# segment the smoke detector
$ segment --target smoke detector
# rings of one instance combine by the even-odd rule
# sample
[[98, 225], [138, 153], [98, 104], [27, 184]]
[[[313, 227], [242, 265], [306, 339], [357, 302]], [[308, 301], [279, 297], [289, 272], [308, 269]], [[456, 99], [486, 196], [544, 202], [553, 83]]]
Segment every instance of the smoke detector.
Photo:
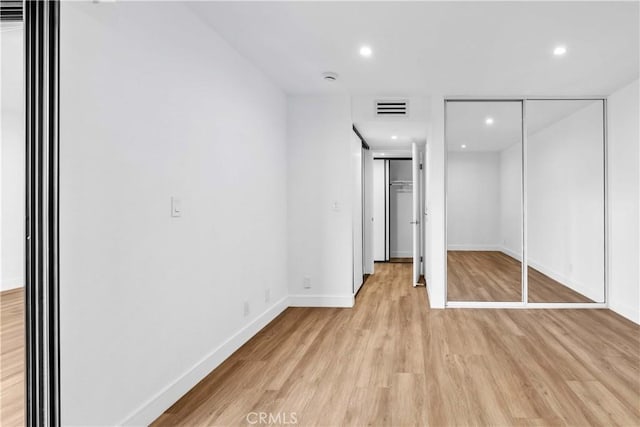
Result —
[[323, 72], [322, 75], [323, 79], [326, 81], [332, 82], [337, 80], [338, 78], [338, 74], [334, 72]]

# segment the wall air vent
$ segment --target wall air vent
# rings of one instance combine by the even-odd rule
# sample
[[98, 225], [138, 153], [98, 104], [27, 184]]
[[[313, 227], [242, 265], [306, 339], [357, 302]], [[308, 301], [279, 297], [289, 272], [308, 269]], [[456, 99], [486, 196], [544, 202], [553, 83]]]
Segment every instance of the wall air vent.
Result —
[[375, 102], [376, 114], [378, 116], [408, 116], [408, 100], [378, 100]]

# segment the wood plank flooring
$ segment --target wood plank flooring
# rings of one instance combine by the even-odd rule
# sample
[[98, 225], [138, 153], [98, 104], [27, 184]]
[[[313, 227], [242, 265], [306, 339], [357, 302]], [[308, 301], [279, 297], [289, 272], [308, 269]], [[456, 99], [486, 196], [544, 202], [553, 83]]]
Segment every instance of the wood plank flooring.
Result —
[[[448, 281], [447, 297], [449, 301], [521, 301], [521, 285], [522, 281], [521, 262], [499, 251], [448, 251], [447, 257], [448, 263], [447, 271]], [[592, 300], [552, 279], [529, 266], [528, 271], [528, 296], [530, 302], [593, 302]]]
[[24, 293], [23, 288], [0, 292], [0, 425], [5, 427], [24, 426], [24, 421]]
[[640, 327], [608, 310], [499, 310], [463, 309], [429, 310], [425, 288], [411, 286], [411, 264], [376, 264], [376, 271], [359, 292], [354, 309], [308, 308], [289, 308], [209, 375], [155, 421], [154, 426], [206, 426], [247, 425], [256, 418], [247, 419], [247, 414], [262, 412], [279, 418], [280, 424], [294, 413], [298, 425], [351, 426], [369, 425], [392, 426], [415, 425], [450, 426], [498, 425], [503, 426], [546, 425], [640, 426]]

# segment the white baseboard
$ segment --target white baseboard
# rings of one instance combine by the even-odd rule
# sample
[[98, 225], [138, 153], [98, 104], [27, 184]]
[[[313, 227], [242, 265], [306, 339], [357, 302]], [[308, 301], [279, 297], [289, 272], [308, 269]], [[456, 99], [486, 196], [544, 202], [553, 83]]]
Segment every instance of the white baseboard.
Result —
[[631, 321], [635, 323], [640, 325], [640, 310], [637, 305], [631, 304], [620, 303], [616, 301], [609, 301], [609, 309]]
[[548, 268], [539, 263], [534, 260], [528, 259], [527, 263], [529, 267], [534, 269], [556, 281], [569, 288], [597, 302], [597, 298], [591, 295], [590, 296], [589, 288], [584, 285], [569, 278], [558, 272]]
[[399, 252], [390, 253], [390, 258], [412, 258], [413, 256], [413, 252], [411, 251], [397, 251]]
[[508, 248], [504, 247], [500, 247], [500, 249], [499, 250], [504, 253], [504, 254], [513, 258], [520, 262], [522, 261], [522, 255]]
[[4, 291], [23, 287], [24, 285], [24, 278], [22, 277], [15, 277], [13, 278], [4, 278], [2, 279], [2, 283], [0, 285], [0, 291]]
[[500, 251], [501, 249], [499, 245], [488, 245], [466, 244], [450, 244], [447, 246], [447, 250], [454, 251]]
[[354, 306], [354, 302], [355, 300], [353, 295], [289, 295], [289, 307], [327, 307], [350, 308]]
[[165, 411], [232, 354], [274, 319], [288, 307], [288, 297], [284, 297], [250, 323], [241, 329], [203, 358], [190, 369], [164, 388], [120, 422], [118, 426], [147, 426]]

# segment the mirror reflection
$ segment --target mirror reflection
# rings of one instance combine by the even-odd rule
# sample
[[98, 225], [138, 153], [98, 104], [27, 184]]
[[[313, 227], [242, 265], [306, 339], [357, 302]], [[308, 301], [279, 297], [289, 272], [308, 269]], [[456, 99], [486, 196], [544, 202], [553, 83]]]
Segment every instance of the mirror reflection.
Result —
[[527, 229], [528, 301], [533, 302], [604, 302], [604, 210], [604, 154], [603, 101], [551, 100], [527, 101]]
[[446, 105], [447, 177], [447, 295], [449, 301], [478, 301], [517, 302], [522, 301], [522, 107], [521, 101], [448, 101]]

